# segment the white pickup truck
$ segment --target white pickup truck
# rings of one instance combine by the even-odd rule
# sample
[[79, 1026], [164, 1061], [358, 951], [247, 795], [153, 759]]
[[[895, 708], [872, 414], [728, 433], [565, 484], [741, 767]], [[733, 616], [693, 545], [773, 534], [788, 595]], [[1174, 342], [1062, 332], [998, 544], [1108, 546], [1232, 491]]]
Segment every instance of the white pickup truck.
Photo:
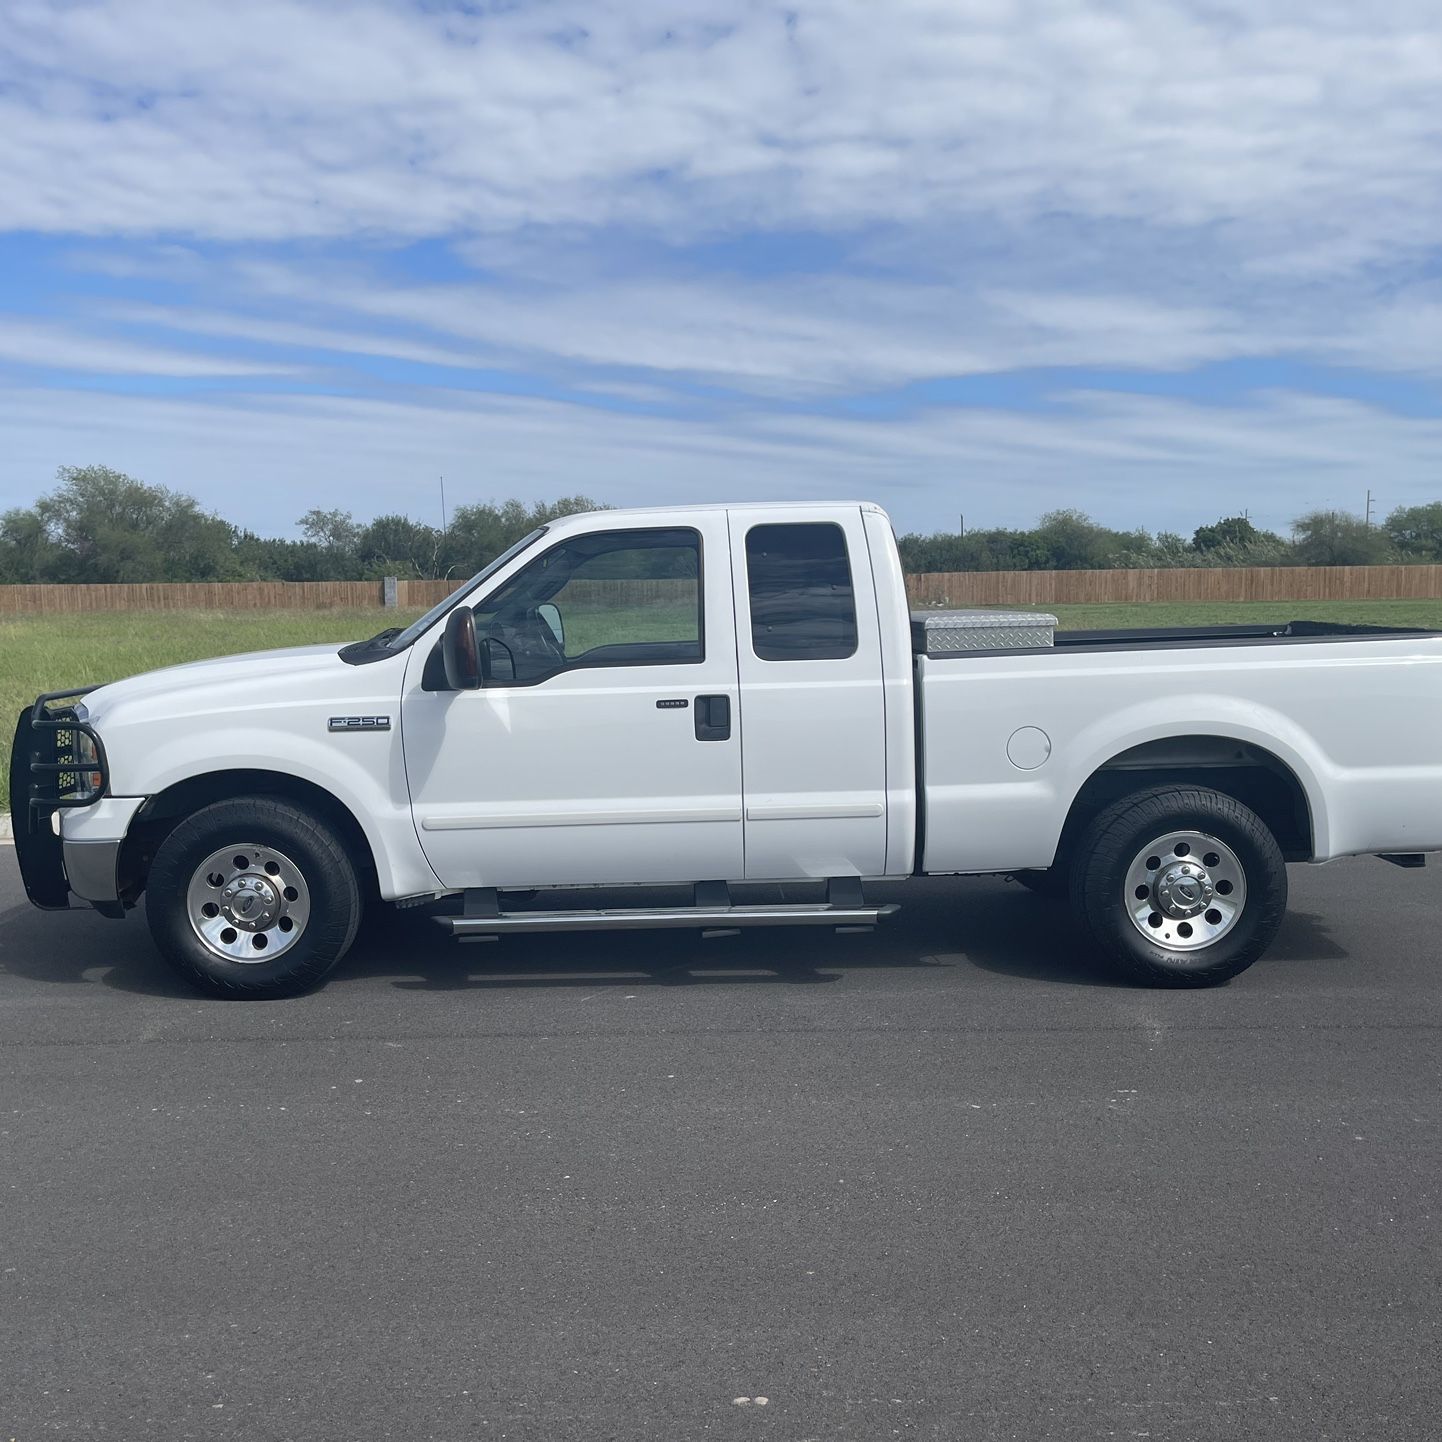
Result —
[[[1286, 908], [1286, 864], [1373, 853], [1407, 866], [1442, 848], [1442, 634], [1319, 624], [1053, 634], [1048, 618], [959, 613], [911, 616], [891, 526], [879, 507], [857, 503], [708, 506], [573, 515], [531, 533], [419, 621], [356, 644], [258, 652], [161, 670], [89, 691], [48, 692], [20, 716], [10, 778], [18, 856], [30, 900], [60, 910], [77, 898], [118, 917], [143, 895], [158, 949], [193, 983], [220, 994], [270, 998], [315, 986], [348, 950], [368, 899], [434, 907], [436, 922], [462, 938], [619, 927], [871, 926], [895, 907], [868, 903], [863, 883], [928, 874], [1010, 873], [1038, 890], [1065, 893], [1091, 939], [1129, 975], [1159, 985], [1213, 985], [1243, 970], [1269, 946]], [[536, 890], [679, 884], [691, 887], [691, 905], [610, 909], [539, 910]], [[812, 903], [747, 902], [748, 883], [817, 882]], [[237, 616], [236, 636], [265, 634], [264, 616]]]

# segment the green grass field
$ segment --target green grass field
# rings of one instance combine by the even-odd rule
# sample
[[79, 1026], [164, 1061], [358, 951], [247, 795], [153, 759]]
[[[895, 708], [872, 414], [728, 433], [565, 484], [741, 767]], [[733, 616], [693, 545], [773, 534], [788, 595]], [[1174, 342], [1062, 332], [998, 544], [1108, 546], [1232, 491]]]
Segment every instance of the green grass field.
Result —
[[[0, 622], [0, 766], [8, 772], [10, 742], [17, 713], [40, 692], [65, 686], [98, 684], [155, 668], [218, 655], [288, 646], [362, 639], [387, 625], [408, 623], [418, 612], [386, 612], [369, 609], [327, 611], [102, 613], [62, 616], [7, 617]], [[1080, 628], [1188, 625], [1298, 619], [1329, 620], [1442, 629], [1442, 600], [1317, 603], [1235, 603], [1195, 607], [1183, 605], [1054, 606], [1063, 627]], [[584, 624], [577, 624], [567, 646], [572, 652], [585, 645]]]

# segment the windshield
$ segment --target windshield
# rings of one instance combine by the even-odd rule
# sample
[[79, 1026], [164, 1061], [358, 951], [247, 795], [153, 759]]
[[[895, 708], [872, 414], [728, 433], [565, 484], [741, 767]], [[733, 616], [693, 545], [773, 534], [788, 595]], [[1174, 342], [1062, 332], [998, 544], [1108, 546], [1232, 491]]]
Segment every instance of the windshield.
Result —
[[547, 527], [543, 526], [533, 531], [503, 552], [479, 572], [465, 582], [442, 601], [387, 643], [387, 650], [400, 651], [413, 644], [420, 635], [445, 614], [465, 595], [477, 587], [546, 533]]

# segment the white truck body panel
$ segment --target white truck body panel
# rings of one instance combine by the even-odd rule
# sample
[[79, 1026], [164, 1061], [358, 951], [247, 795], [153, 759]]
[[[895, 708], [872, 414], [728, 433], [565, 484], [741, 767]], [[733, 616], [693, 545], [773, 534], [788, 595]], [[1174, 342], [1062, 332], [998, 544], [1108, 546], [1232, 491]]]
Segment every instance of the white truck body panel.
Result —
[[[917, 658], [925, 754], [923, 869], [929, 872], [982, 872], [1050, 867], [1062, 822], [1087, 779], [1123, 752], [1149, 742], [1190, 735], [1228, 738], [1257, 747], [1281, 760], [1303, 786], [1311, 816], [1315, 861], [1380, 851], [1421, 852], [1442, 849], [1442, 739], [1435, 724], [1419, 725], [1420, 716], [1442, 717], [1442, 645], [1434, 638], [1297, 643], [977, 656], [957, 659]], [[1008, 742], [1023, 726], [1044, 731], [1051, 741], [1051, 757], [1035, 770], [1020, 770], [1008, 756]]]
[[[422, 848], [446, 888], [564, 886], [603, 883], [659, 883], [740, 877], [744, 871], [740, 740], [701, 744], [694, 734], [695, 697], [724, 694], [738, 711], [737, 664], [725, 512], [690, 513], [684, 523], [700, 532], [703, 556], [722, 559], [703, 566], [704, 658], [700, 662], [572, 670], [538, 684], [456, 692], [422, 690], [422, 673], [434, 640], [410, 648], [401, 706], [409, 786]], [[615, 512], [589, 518], [591, 531], [641, 529], [651, 521], [645, 514]], [[497, 577], [492, 591], [543, 553], [540, 547]], [[686, 708], [660, 708], [658, 702], [685, 700]], [[675, 524], [669, 511], [652, 524]]]
[[879, 683], [882, 646], [861, 510], [799, 506], [788, 510], [786, 520], [840, 525], [850, 553], [857, 611], [856, 649], [852, 655], [830, 659], [769, 660], [758, 657], [750, 644], [752, 621], [745, 566], [747, 532], [776, 519], [774, 511], [737, 506], [729, 512], [731, 557], [739, 646], [745, 828], [745, 880], [884, 875], [887, 863], [887, 761], [884, 693]]

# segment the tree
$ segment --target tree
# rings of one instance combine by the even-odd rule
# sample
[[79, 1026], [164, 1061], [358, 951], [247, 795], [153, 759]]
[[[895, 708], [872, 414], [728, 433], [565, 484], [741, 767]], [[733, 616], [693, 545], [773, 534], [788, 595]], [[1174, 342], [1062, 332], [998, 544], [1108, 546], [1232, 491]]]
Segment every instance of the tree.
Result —
[[1404, 560], [1420, 562], [1442, 562], [1442, 502], [1434, 502], [1430, 504], [1396, 509], [1389, 514], [1383, 528], [1392, 545]]
[[1106, 569], [1117, 565], [1123, 554], [1150, 549], [1151, 539], [1147, 532], [1118, 533], [1102, 526], [1077, 509], [1063, 509], [1044, 514], [1032, 536], [1043, 559], [1039, 568], [1059, 570], [1082, 569]]
[[142, 482], [105, 466], [60, 467], [57, 488], [36, 503], [33, 513], [51, 549], [34, 544], [34, 552], [52, 573], [47, 579], [98, 582], [122, 582], [224, 579], [237, 575], [233, 547], [234, 531], [227, 522], [202, 510], [193, 498]]
[[1261, 534], [1248, 518], [1240, 515], [1221, 519], [1215, 523], [1197, 528], [1193, 535], [1191, 544], [1194, 551], [1205, 554], [1224, 548], [1244, 548], [1255, 543]]
[[1150, 565], [1157, 567], [1187, 567], [1195, 564], [1196, 557], [1192, 552], [1190, 545], [1182, 535], [1172, 532], [1159, 532], [1156, 537], [1153, 548], [1154, 555]]
[[456, 507], [445, 535], [442, 550], [444, 574], [462, 576], [478, 571], [506, 549], [538, 527], [561, 516], [606, 509], [604, 505], [582, 495], [528, 505], [515, 499], [499, 504], [488, 502]]
[[0, 516], [0, 583], [42, 583], [62, 578], [65, 570], [65, 555], [50, 536], [43, 521], [34, 509], [13, 509]]
[[1293, 524], [1293, 547], [1297, 564], [1320, 566], [1381, 564], [1391, 559], [1391, 543], [1385, 531], [1370, 527], [1354, 515], [1336, 510], [1318, 510], [1299, 517]]
[[353, 550], [337, 550], [308, 540], [262, 537], [250, 531], [242, 531], [237, 534], [234, 545], [236, 564], [241, 574], [247, 578], [290, 581], [327, 581], [360, 579], [360, 569]]
[[377, 516], [363, 529], [355, 547], [362, 573], [367, 577], [392, 575], [404, 578], [434, 579], [439, 573], [441, 534], [437, 529], [399, 514]]
[[355, 553], [362, 531], [350, 512], [337, 509], [330, 510], [310, 509], [300, 519], [298, 524], [307, 541], [322, 548], [351, 554]]

